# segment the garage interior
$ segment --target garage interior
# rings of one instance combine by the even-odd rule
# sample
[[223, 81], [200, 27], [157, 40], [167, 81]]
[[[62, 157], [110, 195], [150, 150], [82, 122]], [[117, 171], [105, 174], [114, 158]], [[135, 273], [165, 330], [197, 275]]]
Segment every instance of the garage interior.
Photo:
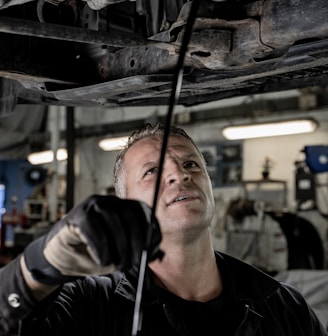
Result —
[[[186, 78], [187, 83], [181, 99], [174, 109], [173, 123], [185, 129], [194, 139], [204, 155], [213, 185], [217, 210], [211, 229], [214, 247], [248, 262], [278, 278], [296, 284], [306, 296], [322, 321], [328, 327], [328, 115], [327, 56], [323, 51], [319, 63], [314, 66], [318, 71], [311, 82], [310, 70], [301, 78], [285, 79], [280, 88], [278, 83], [273, 84], [261, 79], [246, 90], [232, 88], [232, 81], [221, 82], [216, 77], [210, 92], [203, 101], [198, 97], [187, 101], [188, 96], [192, 97], [195, 84], [190, 76]], [[100, 140], [125, 137], [138, 127], [148, 122], [165, 122], [169, 107], [168, 98], [171, 87], [172, 76], [161, 77], [164, 95], [153, 96], [154, 81], [138, 82], [140, 74], [133, 74], [134, 82], [122, 81], [122, 87], [109, 85], [115, 80], [106, 78], [107, 92], [112, 88], [124, 102], [120, 104], [114, 95], [108, 94], [106, 102], [98, 100], [102, 92], [97, 91], [101, 84], [89, 83], [78, 88], [55, 90], [41, 102], [34, 90], [28, 101], [28, 92], [25, 84], [15, 105], [7, 92], [8, 84], [2, 86], [0, 129], [0, 201], [1, 214], [0, 266], [5, 265], [22, 251], [27, 244], [44, 233], [58, 220], [77, 204], [92, 194], [114, 194], [112, 176], [117, 150], [102, 150], [99, 145]], [[254, 125], [296, 120], [310, 120], [316, 127], [309, 133], [270, 136], [266, 133], [258, 138], [228, 140], [222, 133], [227, 126]], [[53, 160], [46, 163], [32, 164], [29, 160], [29, 154], [49, 150], [53, 153]], [[22, 73], [9, 76], [5, 65], [1, 72], [5, 74], [2, 81], [22, 79]], [[122, 95], [135, 87], [136, 83], [147, 88], [134, 96]], [[215, 83], [226, 85], [228, 93], [215, 95]], [[59, 149], [65, 149], [67, 156], [63, 159], [57, 159], [56, 154]], [[8, 30], [13, 21], [5, 21], [5, 34], [13, 35]], [[144, 106], [139, 100], [144, 94], [148, 99]]]

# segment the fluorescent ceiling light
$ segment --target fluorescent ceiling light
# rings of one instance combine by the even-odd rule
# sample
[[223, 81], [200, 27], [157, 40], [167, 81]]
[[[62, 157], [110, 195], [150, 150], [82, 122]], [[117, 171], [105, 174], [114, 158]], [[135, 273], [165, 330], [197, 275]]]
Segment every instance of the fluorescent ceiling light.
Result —
[[[31, 164], [36, 165], [51, 163], [54, 159], [54, 152], [50, 150], [46, 150], [46, 151], [32, 153], [28, 155], [28, 160]], [[57, 153], [56, 157], [58, 161], [62, 161], [67, 159], [67, 150], [63, 148], [57, 149]]]
[[318, 125], [316, 121], [312, 119], [304, 119], [300, 120], [293, 120], [277, 122], [266, 123], [260, 124], [253, 124], [234, 126], [228, 126], [223, 128], [222, 131], [224, 137], [229, 140], [247, 139], [254, 138], [267, 137], [274, 136], [289, 135], [312, 132], [316, 129]]
[[126, 137], [109, 138], [103, 139], [98, 144], [101, 149], [105, 151], [112, 151], [119, 150], [125, 147], [126, 144], [128, 140], [128, 136], [124, 136]]

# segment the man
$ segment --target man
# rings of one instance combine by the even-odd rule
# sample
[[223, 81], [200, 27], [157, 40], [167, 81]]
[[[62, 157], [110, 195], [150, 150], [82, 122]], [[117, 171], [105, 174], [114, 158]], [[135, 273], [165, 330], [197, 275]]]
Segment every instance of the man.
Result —
[[[114, 171], [114, 179], [117, 196], [93, 196], [75, 208], [49, 231], [47, 235], [31, 243], [20, 258], [0, 270], [0, 335], [7, 335], [19, 331], [24, 335], [93, 335], [131, 335], [140, 255], [147, 244], [149, 256], [140, 311], [139, 335], [178, 335], [293, 336], [328, 335], [300, 294], [290, 286], [278, 282], [250, 265], [213, 250], [209, 228], [215, 207], [211, 184], [203, 158], [193, 141], [182, 129], [172, 127], [169, 139], [159, 188], [156, 215], [158, 222], [152, 219], [150, 208], [153, 201], [164, 128], [161, 124], [147, 125], [132, 135], [127, 146], [118, 156]], [[153, 234], [149, 240], [149, 230]]]

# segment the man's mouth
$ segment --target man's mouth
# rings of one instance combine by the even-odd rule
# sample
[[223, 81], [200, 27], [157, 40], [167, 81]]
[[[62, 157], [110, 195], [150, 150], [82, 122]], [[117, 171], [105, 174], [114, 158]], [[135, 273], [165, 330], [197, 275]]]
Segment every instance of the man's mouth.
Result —
[[180, 196], [178, 197], [175, 199], [174, 199], [173, 203], [181, 201], [190, 198], [186, 196]]
[[195, 195], [193, 194], [182, 194], [180, 195], [179, 195], [172, 199], [168, 204], [168, 205], [177, 203], [182, 201], [191, 200], [195, 198]]

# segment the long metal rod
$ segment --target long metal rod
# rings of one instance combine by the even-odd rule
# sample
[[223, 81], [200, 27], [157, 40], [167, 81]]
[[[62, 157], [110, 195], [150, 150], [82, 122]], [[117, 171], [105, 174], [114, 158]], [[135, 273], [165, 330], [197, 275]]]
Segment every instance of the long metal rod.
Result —
[[[172, 118], [174, 110], [179, 98], [182, 85], [183, 77], [184, 61], [188, 46], [192, 33], [193, 25], [196, 17], [199, 4], [201, 0], [193, 0], [186, 25], [181, 47], [173, 83], [173, 90], [172, 88], [165, 124], [165, 130], [164, 132], [157, 178], [156, 183], [152, 208], [151, 222], [154, 223], [157, 204], [158, 196], [164, 164], [168, 140], [170, 133], [170, 128], [172, 124]], [[143, 251], [139, 271], [138, 284], [137, 288], [136, 301], [134, 309], [133, 321], [132, 336], [136, 336], [139, 328], [141, 328], [140, 317], [140, 310], [146, 266], [147, 266], [148, 252], [151, 243], [152, 231], [152, 225], [150, 225], [147, 234], [146, 249]]]
[[141, 261], [140, 265], [138, 283], [137, 287], [136, 300], [134, 310], [133, 321], [132, 330], [132, 334], [133, 336], [137, 335], [139, 327], [140, 317], [140, 308], [142, 297], [143, 286], [148, 256], [148, 254], [147, 250], [143, 250], [141, 258]]
[[75, 119], [75, 108], [68, 106], [66, 109], [66, 143], [68, 156], [67, 160], [66, 179], [66, 210], [65, 208], [66, 213], [72, 209], [74, 205], [74, 199], [75, 177], [75, 172], [74, 174], [75, 168], [75, 127], [74, 123]]
[[58, 188], [58, 168], [57, 151], [59, 147], [60, 139], [60, 117], [63, 110], [63, 106], [55, 106], [51, 105], [49, 108], [49, 112], [51, 136], [51, 149], [53, 152], [53, 160], [51, 164], [51, 185], [48, 198], [49, 208], [49, 215], [50, 223], [55, 223], [57, 220], [57, 214], [58, 198], [57, 194]]

